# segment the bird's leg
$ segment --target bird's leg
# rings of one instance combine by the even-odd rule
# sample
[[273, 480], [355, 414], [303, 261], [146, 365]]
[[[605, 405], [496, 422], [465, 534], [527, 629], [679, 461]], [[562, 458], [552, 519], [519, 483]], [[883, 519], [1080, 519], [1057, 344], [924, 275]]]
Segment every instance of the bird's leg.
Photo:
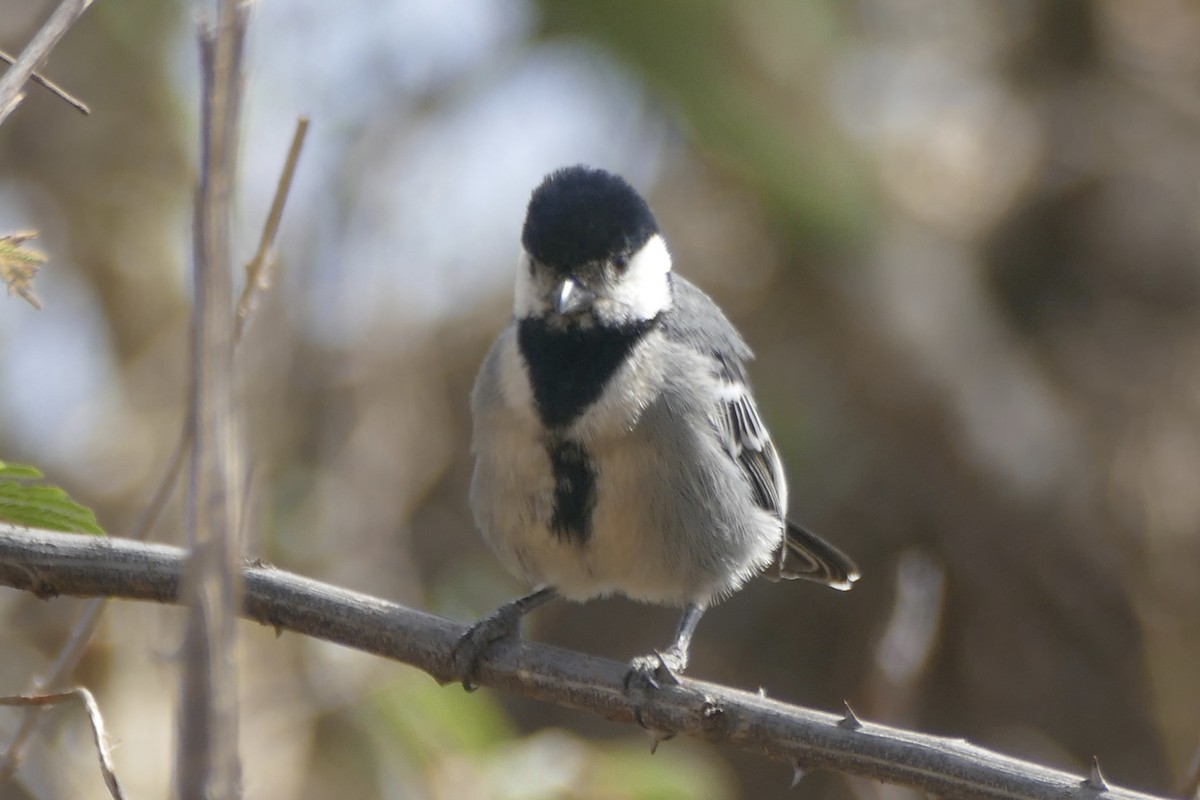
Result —
[[693, 603], [686, 606], [682, 615], [672, 644], [664, 651], [656, 651], [649, 655], [634, 658], [625, 682], [627, 690], [635, 684], [648, 685], [653, 688], [658, 688], [662, 682], [671, 685], [678, 685], [680, 674], [686, 669], [691, 639], [705, 609], [701, 606]]
[[525, 614], [557, 597], [553, 588], [545, 587], [503, 605], [471, 627], [455, 644], [452, 651], [453, 663], [465, 690], [473, 691], [478, 687], [473, 683], [479, 660], [499, 641], [519, 637], [521, 620]]

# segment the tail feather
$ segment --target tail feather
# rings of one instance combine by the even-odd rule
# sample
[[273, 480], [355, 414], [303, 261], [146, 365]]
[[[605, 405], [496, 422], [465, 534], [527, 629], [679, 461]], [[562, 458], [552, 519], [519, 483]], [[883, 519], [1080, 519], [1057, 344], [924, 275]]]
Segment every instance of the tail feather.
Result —
[[779, 553], [777, 576], [786, 579], [801, 578], [824, 584], [842, 591], [851, 589], [853, 583], [862, 576], [852, 559], [830, 543], [792, 522], [787, 520], [785, 542]]

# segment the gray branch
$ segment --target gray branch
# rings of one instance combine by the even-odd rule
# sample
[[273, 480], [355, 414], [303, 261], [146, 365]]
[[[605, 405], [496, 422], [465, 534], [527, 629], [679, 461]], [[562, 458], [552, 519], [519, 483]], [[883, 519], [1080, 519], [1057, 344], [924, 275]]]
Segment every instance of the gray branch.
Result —
[[[534, 642], [518, 641], [496, 649], [481, 662], [477, 683], [563, 706], [589, 710], [616, 721], [635, 722], [635, 713], [653, 730], [680, 733], [781, 759], [800, 771], [827, 769], [905, 786], [936, 796], [1014, 800], [1092, 800], [1100, 796], [1114, 800], [1155, 800], [1153, 796], [1109, 785], [1095, 766], [1089, 775], [1074, 775], [994, 753], [961, 740], [930, 736], [791, 705], [756, 694], [691, 679], [635, 698], [622, 687], [628, 665]], [[264, 566], [244, 566], [244, 617], [279, 629], [315, 637], [416, 666], [441, 683], [455, 681], [450, 648], [467, 627], [461, 623]], [[26, 529], [0, 524], [0, 583], [46, 598], [61, 595], [88, 597], [104, 596], [164, 603], [177, 603], [187, 553], [171, 546]]]

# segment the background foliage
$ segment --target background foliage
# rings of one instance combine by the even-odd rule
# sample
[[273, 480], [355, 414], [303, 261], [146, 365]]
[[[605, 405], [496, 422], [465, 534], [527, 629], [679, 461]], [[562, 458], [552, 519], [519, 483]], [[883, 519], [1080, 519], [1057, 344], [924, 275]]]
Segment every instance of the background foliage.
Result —
[[[581, 160], [620, 171], [649, 194], [682, 271], [717, 297], [759, 352], [751, 373], [793, 480], [793, 514], [856, 554], [867, 577], [845, 597], [810, 586], [755, 584], [705, 617], [693, 652], [693, 674], [826, 708], [847, 698], [864, 717], [968, 738], [1003, 751], [1079, 771], [1097, 753], [1114, 781], [1165, 792], [1181, 778], [1200, 743], [1194, 695], [1200, 667], [1200, 158], [1200, 8], [1186, 0], [826, 2], [408, 0], [392, 3], [261, 0], [253, 26], [239, 230], [249, 258], [297, 113], [311, 113], [315, 124], [283, 226], [281, 274], [238, 355], [249, 448], [252, 552], [291, 570], [469, 619], [523, 589], [502, 573], [474, 532], [465, 500], [469, 474], [467, 393], [484, 349], [506, 318], [517, 236], [527, 194], [546, 170]], [[196, 62], [189, 5], [152, 0], [104, 0], [61, 43], [46, 71], [92, 105], [86, 120], [36, 88], [0, 133], [0, 233], [37, 227], [50, 262], [38, 276], [41, 313], [13, 298], [0, 311], [0, 457], [37, 464], [119, 535], [142, 509], [178, 435], [184, 399], [190, 205], [195, 168]], [[394, 664], [246, 626], [242, 659], [248, 797], [756, 797], [784, 793], [787, 768], [677, 739], [649, 758], [643, 735], [583, 715], [484, 692], [469, 697]], [[132, 796], [161, 796], [168, 781], [177, 611], [117, 603], [77, 678], [95, 691], [116, 739], [118, 771]], [[674, 613], [612, 601], [538, 611], [529, 635], [621, 659], [667, 641]], [[52, 658], [72, 620], [74, 604], [0, 591], [0, 687], [16, 693]], [[56, 710], [20, 773], [28, 797], [103, 797], [81, 724]], [[0, 0], [0, 47], [17, 52], [50, 9], [50, 3]], [[879, 786], [814, 775], [798, 790], [808, 796], [878, 796]], [[179, 540], [177, 513], [158, 526], [157, 539]], [[0, 743], [15, 718], [0, 714]]]

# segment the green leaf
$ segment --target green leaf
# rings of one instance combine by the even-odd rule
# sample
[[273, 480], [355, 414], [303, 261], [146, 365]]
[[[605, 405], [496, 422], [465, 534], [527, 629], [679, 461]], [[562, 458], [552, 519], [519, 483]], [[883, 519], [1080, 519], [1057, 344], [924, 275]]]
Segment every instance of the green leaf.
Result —
[[0, 460], [0, 480], [37, 480], [44, 477], [43, 473], [33, 466], [16, 464], [9, 464]]
[[30, 483], [44, 478], [40, 470], [30, 465], [12, 464], [0, 461], [0, 520], [13, 524], [76, 533], [105, 535], [92, 510], [72, 500], [64, 490], [56, 486]]

